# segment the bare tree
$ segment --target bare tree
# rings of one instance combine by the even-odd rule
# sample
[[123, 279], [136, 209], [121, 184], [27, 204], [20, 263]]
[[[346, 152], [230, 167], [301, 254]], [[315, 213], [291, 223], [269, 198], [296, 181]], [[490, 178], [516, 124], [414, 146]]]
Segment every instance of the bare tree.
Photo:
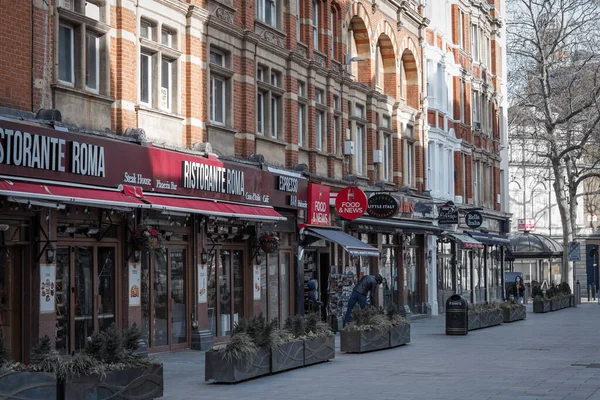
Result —
[[[509, 127], [512, 135], [528, 135], [539, 144], [553, 177], [553, 187], [562, 224], [565, 249], [576, 233], [577, 191], [582, 182], [600, 175], [598, 168], [600, 157], [594, 151], [599, 142], [600, 118], [600, 35], [596, 25], [600, 19], [600, 0], [508, 0], [507, 45], [509, 60], [508, 82], [509, 92]], [[573, 287], [574, 271], [565, 251], [561, 277]]]

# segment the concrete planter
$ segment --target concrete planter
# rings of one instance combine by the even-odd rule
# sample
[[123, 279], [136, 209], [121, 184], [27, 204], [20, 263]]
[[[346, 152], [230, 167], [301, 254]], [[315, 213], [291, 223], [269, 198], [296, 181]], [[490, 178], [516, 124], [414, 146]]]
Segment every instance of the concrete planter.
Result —
[[571, 302], [570, 298], [571, 296], [567, 297], [563, 297], [551, 299], [551, 311], [556, 311], [560, 310], [564, 308], [567, 308], [571, 306]]
[[321, 337], [304, 340], [304, 366], [306, 366], [324, 362], [335, 358], [335, 336], [330, 336], [326, 337]]
[[247, 359], [241, 360], [234, 359], [228, 360], [222, 356], [221, 352], [209, 351], [206, 353], [205, 364], [205, 380], [226, 383], [234, 383], [269, 374], [270, 372], [271, 353], [269, 349], [263, 348], [259, 348], [255, 354]]
[[33, 372], [6, 371], [0, 373], [0, 399], [5, 400], [19, 400], [32, 399], [57, 400], [57, 381], [54, 375], [49, 373]]
[[469, 311], [468, 314], [468, 329], [469, 331], [479, 329], [481, 328], [480, 313], [477, 313]]
[[117, 371], [108, 371], [102, 381], [97, 375], [89, 375], [69, 378], [67, 381], [59, 383], [59, 398], [65, 400], [69, 400], [92, 399], [96, 400], [109, 399], [131, 399], [133, 398], [142, 400], [159, 398], [163, 396], [164, 387], [163, 372], [163, 368], [162, 364], [151, 364], [145, 368], [133, 368]]
[[517, 307], [507, 307], [503, 309], [503, 322], [508, 323], [517, 321], [522, 320], [526, 318], [526, 308], [524, 305], [520, 305]]
[[287, 343], [277, 348], [271, 350], [271, 372], [274, 373], [288, 370], [304, 366], [304, 342], [300, 340], [288, 343]]
[[348, 353], [360, 353], [377, 350], [385, 349], [389, 348], [390, 344], [389, 329], [383, 330], [372, 329], [367, 331], [341, 331], [341, 351]]
[[402, 323], [391, 327], [390, 332], [390, 347], [395, 347], [403, 345], [410, 343], [410, 324], [406, 323]]
[[534, 300], [533, 303], [533, 312], [536, 313], [546, 313], [550, 311], [551, 311], [551, 301], [549, 300], [544, 299], [542, 300]]

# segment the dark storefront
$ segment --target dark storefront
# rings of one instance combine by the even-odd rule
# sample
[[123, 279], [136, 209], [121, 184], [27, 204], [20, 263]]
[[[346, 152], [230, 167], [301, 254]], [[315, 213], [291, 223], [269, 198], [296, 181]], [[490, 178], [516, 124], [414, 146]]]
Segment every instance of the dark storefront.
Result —
[[[207, 345], [216, 337], [227, 336], [236, 320], [262, 312], [280, 318], [293, 312], [296, 227], [299, 218], [303, 221], [306, 204], [306, 181], [294, 176], [280, 179], [287, 171], [269, 171], [254, 164], [223, 161], [212, 155], [173, 151], [121, 138], [58, 131], [38, 124], [2, 120], [0, 127], [0, 328], [15, 359], [26, 361], [32, 345], [44, 334], [54, 338], [57, 350], [66, 355], [79, 350], [93, 331], [104, 329], [114, 322], [122, 328], [136, 322], [141, 327], [151, 352], [191, 347], [192, 343]], [[259, 238], [269, 231], [280, 240], [280, 251], [269, 255], [258, 251]], [[133, 239], [146, 230], [160, 236], [163, 246], [141, 247]]]

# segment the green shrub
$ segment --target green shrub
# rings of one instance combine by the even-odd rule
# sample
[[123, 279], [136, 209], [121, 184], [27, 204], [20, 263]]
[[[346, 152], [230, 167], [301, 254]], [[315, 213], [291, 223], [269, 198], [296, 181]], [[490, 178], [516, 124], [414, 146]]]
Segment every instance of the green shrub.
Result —
[[123, 338], [122, 347], [126, 350], [133, 352], [136, 352], [138, 349], [138, 343], [141, 338], [141, 332], [139, 328], [134, 321], [133, 325], [123, 330]]

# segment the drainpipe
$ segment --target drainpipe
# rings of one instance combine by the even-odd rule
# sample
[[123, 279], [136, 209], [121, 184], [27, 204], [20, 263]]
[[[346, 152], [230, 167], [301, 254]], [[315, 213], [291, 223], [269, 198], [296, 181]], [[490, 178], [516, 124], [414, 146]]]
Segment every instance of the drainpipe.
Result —
[[34, 2], [36, 0], [31, 0], [31, 72], [30, 70], [31, 78], [31, 89], [30, 87], [31, 93], [31, 111], [35, 113], [34, 104], [34, 86], [35, 88], [34, 81], [34, 11], [35, 7]]

